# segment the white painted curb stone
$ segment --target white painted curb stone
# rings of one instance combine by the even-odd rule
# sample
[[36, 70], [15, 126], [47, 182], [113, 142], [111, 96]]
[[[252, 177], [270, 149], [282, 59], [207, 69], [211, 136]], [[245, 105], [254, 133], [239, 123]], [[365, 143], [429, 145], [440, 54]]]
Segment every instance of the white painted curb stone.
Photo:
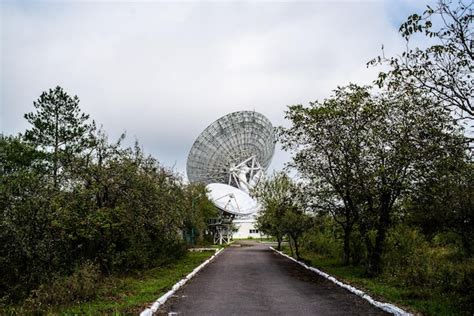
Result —
[[374, 299], [366, 293], [354, 287], [344, 283], [338, 280], [332, 276], [320, 270], [310, 266], [287, 255], [282, 252], [271, 247], [269, 248], [273, 250], [283, 256], [299, 264], [305, 268], [316, 273], [325, 278], [331, 281], [337, 285], [368, 301], [371, 304], [387, 312], [397, 316], [412, 316], [412, 314], [392, 304], [380, 302]]
[[139, 316], [150, 316], [154, 314], [158, 309], [162, 305], [180, 288], [188, 281], [193, 277], [204, 267], [212, 261], [223, 249], [223, 248], [217, 250], [214, 255], [197, 267], [190, 273], [186, 277], [182, 279], [173, 286], [171, 290], [170, 290], [155, 301], [152, 305], [141, 312]]

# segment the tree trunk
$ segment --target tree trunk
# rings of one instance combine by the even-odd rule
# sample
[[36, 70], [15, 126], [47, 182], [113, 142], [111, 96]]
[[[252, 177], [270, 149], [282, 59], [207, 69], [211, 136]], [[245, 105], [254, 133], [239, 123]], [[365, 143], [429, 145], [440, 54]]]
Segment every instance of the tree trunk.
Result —
[[352, 227], [346, 225], [344, 228], [344, 239], [343, 252], [344, 250], [343, 257], [343, 261], [344, 265], [348, 265], [350, 262], [351, 253], [350, 240], [351, 235], [352, 231]]
[[290, 252], [292, 257], [294, 256], [293, 248], [292, 246], [291, 237], [289, 237], [288, 240], [290, 248]]
[[386, 234], [390, 224], [390, 217], [389, 198], [386, 197], [382, 199], [380, 211], [380, 218], [377, 227], [377, 231], [375, 243], [372, 254], [369, 258], [369, 265], [368, 274], [371, 276], [376, 276], [380, 274], [382, 270], [382, 264], [381, 260], [384, 249]]
[[278, 242], [277, 246], [277, 250], [280, 251], [281, 251], [281, 248], [282, 238], [278, 236], [277, 239], [277, 244]]
[[295, 251], [296, 259], [299, 260], [301, 259], [299, 252], [298, 242], [297, 238], [293, 238], [295, 249]]
[[470, 256], [474, 253], [473, 248], [474, 248], [473, 245], [471, 234], [467, 228], [464, 229], [466, 230], [461, 231], [460, 236], [461, 234], [461, 239], [463, 247], [463, 248], [466, 252], [468, 256]]
[[58, 189], [58, 179], [57, 181], [58, 173], [58, 161], [59, 141], [59, 113], [58, 105], [56, 105], [55, 108], [55, 120], [54, 125], [55, 123], [54, 130], [55, 128], [54, 133], [55, 141], [54, 139], [53, 160], [53, 175], [54, 189]]
[[[363, 221], [359, 223], [359, 231], [364, 240], [367, 251], [367, 258], [370, 259], [373, 251], [373, 246], [371, 240], [369, 236], [367, 225]], [[368, 260], [369, 262], [370, 265], [370, 260]]]

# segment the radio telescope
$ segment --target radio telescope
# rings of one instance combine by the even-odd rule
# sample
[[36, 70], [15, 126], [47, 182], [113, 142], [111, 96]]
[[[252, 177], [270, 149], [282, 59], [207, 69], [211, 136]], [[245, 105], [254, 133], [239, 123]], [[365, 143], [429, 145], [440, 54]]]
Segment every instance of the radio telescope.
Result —
[[244, 192], [234, 187], [227, 185], [219, 183], [213, 183], [206, 186], [209, 191], [209, 195], [215, 206], [221, 210], [227, 213], [238, 216], [244, 216], [253, 214], [259, 207], [256, 201]]
[[217, 120], [207, 127], [195, 141], [190, 151], [187, 162], [187, 175], [190, 182], [200, 182], [205, 184], [216, 183], [225, 183], [243, 189], [248, 192], [248, 186], [253, 184], [269, 166], [274, 152], [274, 130], [269, 120], [261, 114], [253, 111], [239, 111], [227, 115]]
[[[187, 162], [187, 175], [190, 182], [197, 182], [206, 184], [209, 191], [209, 197], [214, 204], [221, 212], [221, 218], [233, 219], [255, 214], [259, 208], [258, 204], [249, 194], [250, 190], [259, 182], [270, 164], [275, 148], [275, 138], [273, 126], [269, 120], [261, 114], [253, 111], [238, 111], [224, 116], [209, 125], [199, 136], [194, 143], [190, 151]], [[223, 221], [218, 221], [214, 229], [221, 244], [224, 239], [229, 240], [232, 233], [229, 226], [225, 227], [221, 225]]]

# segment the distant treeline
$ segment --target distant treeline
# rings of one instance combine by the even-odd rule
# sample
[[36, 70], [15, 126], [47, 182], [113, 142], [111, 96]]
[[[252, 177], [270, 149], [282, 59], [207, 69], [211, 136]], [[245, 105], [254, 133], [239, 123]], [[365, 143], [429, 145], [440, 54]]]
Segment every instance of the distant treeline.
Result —
[[44, 305], [83, 300], [94, 294], [95, 282], [104, 275], [125, 272], [133, 269], [153, 267], [183, 255], [186, 248], [182, 233], [191, 230], [201, 240], [209, 218], [215, 216], [213, 207], [207, 198], [203, 185], [185, 185], [178, 174], [164, 167], [153, 157], [145, 155], [137, 143], [131, 148], [125, 148], [121, 145], [124, 135], [116, 142], [110, 142], [103, 130], [97, 130], [93, 121], [80, 110], [77, 96], [71, 97], [59, 86], [42, 94], [34, 104], [36, 111], [24, 115], [32, 127], [18, 136], [0, 136], [0, 305], [12, 304], [24, 299], [42, 309]]

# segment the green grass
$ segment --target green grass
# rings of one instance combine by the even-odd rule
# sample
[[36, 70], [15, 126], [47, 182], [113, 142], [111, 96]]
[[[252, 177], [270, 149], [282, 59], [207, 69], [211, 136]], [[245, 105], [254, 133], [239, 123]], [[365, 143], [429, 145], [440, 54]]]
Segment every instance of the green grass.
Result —
[[[205, 251], [203, 252], [189, 252], [183, 258], [164, 266], [134, 273], [126, 276], [115, 276], [105, 278], [98, 286], [98, 295], [94, 300], [75, 305], [65, 306], [57, 306], [49, 309], [47, 314], [86, 314], [90, 315], [105, 314], [137, 314], [170, 289], [178, 281], [188, 274], [196, 267], [215, 253], [211, 251]], [[21, 309], [16, 311], [21, 313]]]
[[[363, 290], [374, 298], [384, 302], [389, 302], [414, 313], [421, 313], [427, 315], [463, 315], [457, 309], [456, 300], [447, 293], [442, 294], [436, 293], [427, 288], [419, 287], [404, 287], [399, 280], [394, 278], [388, 279], [383, 277], [371, 278], [366, 276], [364, 267], [360, 266], [348, 266], [342, 265], [340, 261], [332, 258], [327, 258], [311, 252], [302, 251], [302, 256], [307, 264], [319, 269], [335, 277], [341, 281]], [[288, 247], [283, 247], [283, 252], [290, 255], [290, 251]]]

